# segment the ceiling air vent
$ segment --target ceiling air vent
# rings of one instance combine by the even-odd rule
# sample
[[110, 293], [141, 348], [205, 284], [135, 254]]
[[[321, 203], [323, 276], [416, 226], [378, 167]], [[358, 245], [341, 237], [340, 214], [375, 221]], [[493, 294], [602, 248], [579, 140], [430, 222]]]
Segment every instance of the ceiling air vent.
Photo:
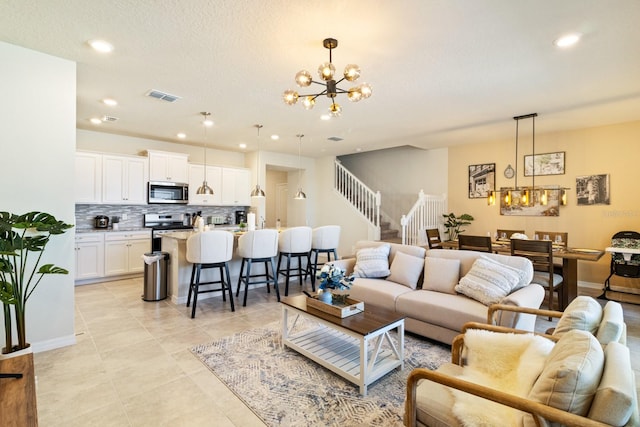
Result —
[[327, 138], [329, 140], [334, 142], [338, 142], [343, 140], [343, 138], [337, 137], [336, 136]]
[[181, 99], [181, 97], [157, 90], [151, 90], [145, 94], [147, 95], [146, 96], [173, 103], [174, 102], [180, 99]]
[[115, 122], [120, 119], [119, 118], [111, 116], [106, 115], [102, 117], [102, 121], [105, 122]]

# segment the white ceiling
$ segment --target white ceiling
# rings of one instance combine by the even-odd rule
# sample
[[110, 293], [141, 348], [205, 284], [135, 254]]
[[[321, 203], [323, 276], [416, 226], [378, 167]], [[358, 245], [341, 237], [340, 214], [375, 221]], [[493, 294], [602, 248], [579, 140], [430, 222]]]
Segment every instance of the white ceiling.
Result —
[[[186, 142], [201, 145], [204, 137], [199, 111], [210, 111], [216, 124], [208, 134], [208, 146], [236, 150], [243, 141], [251, 152], [257, 148], [255, 123], [263, 124], [261, 149], [298, 154], [297, 133], [303, 133], [303, 156], [339, 155], [403, 145], [430, 148], [514, 137], [513, 116], [537, 112], [536, 133], [541, 133], [640, 120], [640, 0], [348, 0], [109, 0], [5, 0], [0, 2], [0, 40], [77, 62], [77, 128], [179, 142], [175, 135], [181, 131], [188, 135]], [[342, 118], [319, 121], [330, 101], [319, 97], [315, 109], [307, 112], [299, 105], [288, 107], [281, 100], [284, 89], [296, 89], [293, 76], [303, 67], [313, 73], [329, 56], [321, 41], [329, 36], [338, 39], [339, 45], [333, 52], [333, 61], [340, 72], [349, 62], [361, 65], [362, 78], [373, 86], [373, 97], [355, 104], [341, 96], [336, 100], [343, 105]], [[552, 43], [559, 35], [576, 30], [584, 35], [580, 44], [568, 50], [558, 50]], [[104, 38], [116, 47], [110, 55], [99, 54], [88, 48], [87, 39]], [[173, 104], [143, 96], [152, 88], [183, 97]], [[87, 119], [107, 115], [117, 117], [119, 121], [93, 126]], [[99, 101], [107, 96], [119, 100], [118, 107], [108, 107]], [[266, 135], [280, 134], [280, 141], [270, 141]], [[332, 143], [328, 137], [339, 137], [345, 140]]]

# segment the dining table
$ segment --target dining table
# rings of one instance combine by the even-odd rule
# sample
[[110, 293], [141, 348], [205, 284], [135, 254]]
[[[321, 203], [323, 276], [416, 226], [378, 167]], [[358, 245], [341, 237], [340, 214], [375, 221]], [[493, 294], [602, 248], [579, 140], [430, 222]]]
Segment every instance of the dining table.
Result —
[[[586, 248], [572, 248], [561, 245], [557, 245], [553, 243], [553, 254], [554, 260], [561, 260], [562, 264], [562, 272], [564, 288], [564, 292], [561, 292], [559, 301], [560, 311], [564, 310], [570, 302], [578, 296], [578, 261], [585, 261], [596, 262], [605, 254], [605, 250]], [[499, 239], [492, 242], [492, 249], [494, 253], [509, 255], [511, 254], [510, 240]], [[440, 243], [440, 247], [444, 249], [458, 249], [458, 241], [444, 241]]]

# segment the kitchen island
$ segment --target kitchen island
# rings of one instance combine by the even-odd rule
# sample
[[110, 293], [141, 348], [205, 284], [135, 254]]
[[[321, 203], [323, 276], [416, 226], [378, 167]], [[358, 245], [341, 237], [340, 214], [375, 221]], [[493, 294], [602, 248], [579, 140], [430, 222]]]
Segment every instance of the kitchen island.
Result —
[[[168, 233], [162, 235], [162, 244], [163, 252], [169, 253], [170, 257], [167, 274], [167, 292], [174, 304], [186, 304], [187, 300], [192, 269], [192, 264], [186, 260], [186, 241], [195, 231], [177, 231]], [[215, 230], [219, 230], [232, 231], [235, 237], [234, 242], [234, 256], [228, 263], [231, 280], [231, 287], [235, 295], [242, 259], [236, 255], [238, 237], [243, 233], [239, 232], [233, 232], [238, 228], [228, 229], [221, 227], [216, 227]], [[203, 269], [201, 273], [201, 282], [215, 280], [219, 280], [219, 276], [218, 269]], [[199, 296], [198, 300], [221, 296], [221, 293], [204, 293]], [[263, 266], [255, 263], [252, 269], [252, 273], [261, 273], [265, 270], [260, 270]], [[200, 287], [205, 290], [207, 286], [211, 286], [218, 289], [220, 285], [205, 285]]]

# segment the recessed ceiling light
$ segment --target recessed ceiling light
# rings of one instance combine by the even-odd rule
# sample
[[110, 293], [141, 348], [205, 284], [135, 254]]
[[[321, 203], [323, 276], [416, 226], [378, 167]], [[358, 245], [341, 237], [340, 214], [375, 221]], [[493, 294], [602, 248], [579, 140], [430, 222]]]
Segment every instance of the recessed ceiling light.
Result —
[[324, 114], [320, 116], [320, 119], [324, 121], [327, 121], [331, 119], [330, 115], [326, 114]]
[[248, 146], [244, 143], [240, 143], [239, 146], [239, 148], [244, 149], [248, 148], [246, 147]]
[[106, 105], [111, 106], [117, 106], [118, 104], [118, 103], [115, 99], [109, 98], [105, 98], [101, 101]]
[[99, 118], [94, 117], [90, 119], [90, 122], [95, 125], [98, 125], [102, 123], [102, 120]]
[[203, 124], [207, 127], [212, 127], [214, 125], [214, 121], [210, 119], [205, 119], [203, 122]]
[[177, 134], [177, 137], [180, 139], [184, 139], [186, 138], [186, 134], [181, 132]]
[[356, 151], [357, 152], [361, 152], [362, 150], [362, 148], [356, 148], [355, 152]]
[[577, 44], [581, 37], [581, 34], [577, 33], [569, 33], [571, 34], [566, 34], [560, 37], [554, 41], [554, 45], [560, 48], [567, 48]]
[[89, 40], [88, 43], [93, 49], [99, 52], [104, 53], [108, 53], [112, 52], [114, 48], [113, 45], [108, 42], [104, 40], [96, 39], [92, 40]]
[[277, 140], [279, 139], [279, 135], [273, 134], [275, 135], [271, 135], [271, 139], [273, 140]]

